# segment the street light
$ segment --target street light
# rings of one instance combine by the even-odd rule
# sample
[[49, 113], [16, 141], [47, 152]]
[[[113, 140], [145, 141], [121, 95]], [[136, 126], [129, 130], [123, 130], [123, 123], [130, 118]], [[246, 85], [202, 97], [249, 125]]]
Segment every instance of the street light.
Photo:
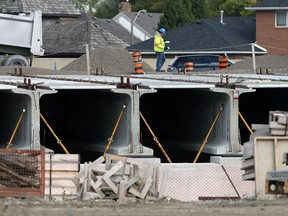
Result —
[[131, 45], [133, 45], [133, 32], [134, 24], [136, 20], [140, 14], [140, 13], [144, 13], [148, 12], [144, 9], [143, 9], [139, 11], [138, 12], [135, 17], [133, 21], [131, 20], [132, 21], [131, 24]]

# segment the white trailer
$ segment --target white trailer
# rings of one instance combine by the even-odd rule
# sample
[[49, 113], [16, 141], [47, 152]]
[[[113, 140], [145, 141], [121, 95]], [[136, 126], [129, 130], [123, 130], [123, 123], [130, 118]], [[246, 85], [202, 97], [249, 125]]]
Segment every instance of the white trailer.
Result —
[[44, 51], [42, 43], [42, 11], [36, 11], [28, 15], [24, 14], [14, 15], [0, 13], [0, 27], [1, 31], [0, 38], [0, 66], [30, 66], [32, 62], [33, 56], [44, 56]]

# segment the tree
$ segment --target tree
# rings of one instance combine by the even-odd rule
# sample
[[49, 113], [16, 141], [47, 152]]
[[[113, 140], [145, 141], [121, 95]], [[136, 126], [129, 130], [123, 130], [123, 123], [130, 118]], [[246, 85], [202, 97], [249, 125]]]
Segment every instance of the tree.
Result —
[[[225, 16], [245, 16], [252, 15], [253, 12], [245, 10], [245, 7], [250, 6], [256, 3], [264, 0], [173, 0], [152, 0], [128, 0], [132, 5], [132, 11], [136, 12], [142, 9], [146, 9], [148, 12], [155, 13], [164, 13], [164, 15], [161, 19], [161, 26], [168, 26], [165, 28], [170, 29], [175, 28], [200, 18], [209, 17], [214, 17], [220, 15], [220, 10], [224, 10]], [[124, 0], [72, 0], [82, 12], [89, 13], [99, 18], [111, 18], [118, 14], [118, 4]], [[167, 19], [173, 19], [170, 21]]]
[[168, 30], [174, 29], [176, 28], [192, 22], [195, 21], [200, 18], [207, 17], [208, 13], [206, 2], [206, 0], [177, 0], [179, 1], [171, 0], [166, 0], [166, 3], [164, 8], [164, 12], [163, 16], [160, 17], [160, 22], [158, 26], [159, 28], [162, 27]]
[[216, 0], [206, 0], [208, 1], [209, 9], [209, 16], [212, 17], [219, 16], [220, 14], [220, 10], [223, 10], [226, 17], [227, 16], [250, 16], [254, 14], [254, 12], [248, 11], [244, 8], [250, 6], [258, 2], [261, 2], [262, 0]]
[[222, 1], [224, 0], [207, 0], [208, 5], [209, 17], [212, 17], [219, 16], [221, 8], [221, 5], [227, 0]]
[[[189, 9], [195, 17], [198, 19], [204, 18], [208, 17], [208, 10], [207, 1], [205, 0], [196, 0], [192, 1], [188, 1], [190, 4], [190, 9], [188, 7], [188, 11]], [[188, 12], [189, 14], [189, 11]]]
[[102, 0], [73, 0], [74, 3], [78, 9], [82, 12], [88, 13], [92, 14], [96, 12], [96, 5]]
[[[151, 0], [129, 0], [129, 1], [132, 5], [132, 11], [134, 12], [138, 12], [139, 10], [144, 9], [152, 13], [163, 13], [165, 2], [167, 0], [154, 0], [151, 4]], [[94, 15], [99, 18], [111, 18], [118, 14], [118, 4], [125, 0], [104, 0], [103, 2], [99, 3], [96, 7], [96, 12]], [[86, 0], [82, 0], [80, 1], [84, 1]], [[87, 0], [85, 1], [90, 1], [88, 0]]]
[[240, 1], [234, 0], [227, 0], [223, 5], [222, 3], [222, 7], [224, 11], [226, 16], [241, 16], [241, 14], [245, 14], [245, 10], [246, 11], [244, 7], [248, 6], [251, 1], [249, 0], [244, 0]]
[[155, 13], [163, 13], [164, 8], [165, 4], [165, 0], [154, 0], [152, 4], [151, 1], [152, 0], [138, 0], [140, 1], [135, 0], [134, 1], [130, 1], [130, 2], [132, 5], [132, 11], [136, 12], [142, 9], [144, 9], [148, 11], [148, 12]]
[[121, 0], [104, 0], [104, 1], [96, 6], [96, 13], [94, 15], [99, 18], [109, 18], [109, 19], [113, 17], [118, 14], [118, 4], [123, 1]]

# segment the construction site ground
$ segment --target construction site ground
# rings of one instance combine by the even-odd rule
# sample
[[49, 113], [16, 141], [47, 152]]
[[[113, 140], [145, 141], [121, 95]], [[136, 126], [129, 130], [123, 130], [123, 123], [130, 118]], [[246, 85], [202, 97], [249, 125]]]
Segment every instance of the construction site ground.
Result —
[[182, 202], [166, 199], [154, 201], [140, 200], [135, 199], [120, 203], [111, 199], [105, 200], [81, 201], [72, 200], [60, 201], [41, 199], [30, 199], [8, 198], [0, 198], [0, 216], [39, 216], [37, 215], [46, 216], [72, 216], [77, 215], [88, 216], [97, 215], [108, 216], [112, 215], [123, 216], [144, 216], [148, 215], [171, 216], [199, 215], [197, 216], [208, 215], [220, 215], [224, 216], [239, 215], [251, 215], [255, 216], [260, 215], [267, 216], [274, 215], [286, 215], [288, 211], [288, 198], [281, 199], [260, 201], [258, 200], [222, 200], [206, 201], [188, 202]]

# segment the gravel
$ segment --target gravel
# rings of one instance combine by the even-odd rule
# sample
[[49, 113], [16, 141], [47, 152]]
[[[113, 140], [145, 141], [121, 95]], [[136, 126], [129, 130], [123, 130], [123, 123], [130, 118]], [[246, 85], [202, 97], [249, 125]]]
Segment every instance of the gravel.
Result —
[[[134, 74], [134, 67], [133, 58], [131, 54], [126, 50], [122, 48], [108, 48], [102, 47], [89, 52], [90, 60], [90, 74], [96, 74], [96, 68], [100, 74], [102, 68], [104, 68], [104, 75], [121, 75]], [[29, 75], [77, 75], [87, 75], [87, 66], [86, 53], [60, 70], [55, 70], [39, 68], [31, 67], [22, 67], [22, 73]], [[15, 66], [0, 66], [0, 75], [15, 74]], [[143, 62], [143, 68], [145, 72], [152, 72], [155, 70], [145, 62]]]
[[[257, 68], [263, 67], [262, 68], [281, 69], [287, 69], [288, 67], [288, 55], [263, 55], [261, 56], [256, 56], [256, 62]], [[248, 57], [243, 60], [236, 63], [229, 68], [233, 69], [252, 69], [253, 65], [253, 61], [252, 57]]]
[[79, 215], [92, 216], [96, 215], [115, 216], [132, 216], [136, 215], [141, 216], [153, 215], [162, 216], [189, 216], [193, 215], [202, 216], [212, 215], [219, 216], [243, 216], [241, 215], [250, 216], [260, 215], [263, 216], [282, 216], [286, 214], [288, 210], [288, 203], [287, 199], [277, 200], [266, 200], [262, 201], [252, 200], [218, 200], [210, 201], [188, 202], [182, 202], [171, 200], [154, 200], [149, 201], [143, 200], [128, 200], [125, 202], [119, 202], [111, 200], [76, 201], [71, 201], [67, 200], [62, 202], [58, 201], [37, 199], [26, 199], [2, 198], [0, 201], [0, 216], [40, 216], [38, 215], [46, 216], [50, 215], [57, 216], [70, 216]]
[[[255, 60], [257, 71], [257, 73], [266, 74], [288, 74], [288, 55], [264, 55], [260, 56], [256, 56]], [[252, 57], [248, 57], [240, 61], [229, 67], [228, 71], [226, 72], [240, 71], [248, 73], [253, 73], [253, 61]]]
[[[98, 68], [100, 74], [100, 68], [104, 68], [104, 75], [130, 75], [135, 74], [134, 69], [133, 58], [127, 50], [119, 48], [104, 48], [98, 48], [90, 52], [90, 56], [91, 74], [96, 74], [96, 69]], [[256, 73], [261, 74], [284, 75], [288, 75], [288, 55], [264, 55], [262, 56], [257, 56], [256, 61], [257, 69]], [[22, 70], [24, 74], [31, 75], [87, 75], [87, 70], [86, 55], [83, 55], [60, 70], [55, 70], [31, 67], [23, 67]], [[255, 73], [253, 70], [253, 64], [252, 57], [248, 57], [224, 70], [222, 71], [218, 70], [203, 72], [191, 73], [192, 75], [215, 74], [248, 74]], [[15, 74], [15, 67], [1, 66], [0, 69], [0, 75]], [[146, 73], [155, 73], [153, 68], [143, 61], [143, 68]]]

